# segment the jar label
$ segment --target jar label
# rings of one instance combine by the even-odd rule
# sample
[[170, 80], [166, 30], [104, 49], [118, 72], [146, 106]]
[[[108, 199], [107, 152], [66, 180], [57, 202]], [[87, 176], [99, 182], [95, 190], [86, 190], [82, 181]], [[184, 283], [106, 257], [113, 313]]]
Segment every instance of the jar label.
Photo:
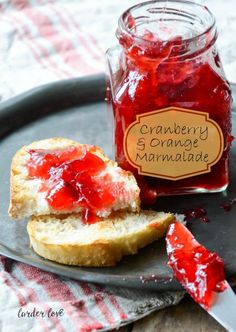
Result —
[[136, 120], [127, 129], [124, 136], [124, 152], [127, 159], [134, 167], [138, 169], [139, 174], [171, 180], [178, 180], [210, 172], [212, 166], [218, 162], [222, 155], [224, 147], [224, 140], [221, 128], [214, 120], [210, 119], [208, 113], [174, 107], [167, 108], [137, 115]]

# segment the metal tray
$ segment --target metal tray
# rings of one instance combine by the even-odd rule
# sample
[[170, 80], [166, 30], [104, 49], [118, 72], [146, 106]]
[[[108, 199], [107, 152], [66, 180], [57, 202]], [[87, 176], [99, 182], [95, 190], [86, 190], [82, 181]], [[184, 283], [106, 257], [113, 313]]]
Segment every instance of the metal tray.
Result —
[[[84, 143], [100, 145], [108, 155], [112, 156], [111, 138], [107, 125], [107, 119], [106, 106], [104, 101], [105, 91], [105, 79], [102, 75], [72, 80], [67, 80], [47, 85], [30, 91], [22, 95], [0, 104], [0, 198], [0, 221], [1, 225], [0, 238], [0, 253], [11, 258], [63, 276], [86, 281], [120, 286], [158, 290], [176, 290], [182, 287], [173, 279], [171, 271], [166, 265], [167, 259], [164, 240], [158, 241], [143, 249], [136, 255], [126, 257], [116, 267], [108, 268], [84, 268], [68, 266], [55, 263], [40, 257], [29, 248], [29, 241], [26, 229], [27, 220], [13, 221], [9, 218], [7, 212], [9, 201], [9, 173], [11, 160], [14, 154], [21, 146], [40, 139], [58, 136], [74, 139]], [[189, 227], [198, 240], [209, 249], [215, 251], [224, 259], [227, 277], [232, 282], [236, 272], [236, 205], [227, 213], [219, 206], [236, 197], [236, 143], [234, 142], [231, 152], [230, 161], [230, 184], [227, 191], [217, 194], [203, 194], [160, 198], [156, 207], [159, 210], [179, 212], [180, 213], [189, 208], [202, 207], [206, 208], [210, 219], [210, 223], [204, 223], [196, 219], [189, 223]], [[236, 113], [233, 112], [233, 133], [236, 137]], [[236, 101], [236, 86], [233, 86], [233, 91]]]

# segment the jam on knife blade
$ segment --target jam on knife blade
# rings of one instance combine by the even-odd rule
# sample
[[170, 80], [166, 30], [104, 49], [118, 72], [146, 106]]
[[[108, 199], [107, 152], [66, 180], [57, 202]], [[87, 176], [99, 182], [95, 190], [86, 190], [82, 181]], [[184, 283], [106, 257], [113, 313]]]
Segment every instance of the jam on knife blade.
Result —
[[227, 286], [225, 279], [224, 268], [224, 262], [216, 253], [209, 251], [203, 246], [199, 244], [188, 229], [181, 223], [176, 222], [171, 224], [167, 233], [166, 238], [168, 258], [168, 265], [172, 268], [174, 276], [196, 302], [200, 304], [207, 310], [210, 308], [214, 301], [214, 297], [217, 292], [223, 292]]

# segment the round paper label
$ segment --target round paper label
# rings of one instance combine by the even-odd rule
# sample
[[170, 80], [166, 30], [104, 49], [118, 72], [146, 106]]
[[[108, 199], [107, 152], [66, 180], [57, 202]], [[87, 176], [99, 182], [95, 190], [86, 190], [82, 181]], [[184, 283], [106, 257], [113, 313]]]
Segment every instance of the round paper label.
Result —
[[139, 174], [171, 180], [178, 180], [210, 172], [212, 166], [218, 162], [222, 155], [224, 147], [224, 141], [222, 131], [220, 127], [214, 120], [210, 119], [208, 113], [173, 107], [163, 109], [138, 115], [135, 120], [127, 129], [124, 136], [124, 150], [126, 158], [133, 166], [137, 168]]

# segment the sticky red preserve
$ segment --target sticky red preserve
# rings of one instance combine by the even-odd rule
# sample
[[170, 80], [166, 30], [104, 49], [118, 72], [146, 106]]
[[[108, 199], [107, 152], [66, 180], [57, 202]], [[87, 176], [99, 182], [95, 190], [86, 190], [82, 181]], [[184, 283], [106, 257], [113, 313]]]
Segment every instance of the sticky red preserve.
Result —
[[210, 221], [208, 217], [207, 216], [207, 211], [206, 209], [201, 207], [196, 207], [198, 208], [194, 208], [186, 210], [182, 213], [185, 215], [185, 220], [188, 222], [194, 219], [200, 219], [201, 221], [206, 223]]
[[[174, 193], [180, 188], [200, 187], [210, 191], [220, 187], [224, 187], [228, 182], [228, 173], [227, 164], [228, 152], [231, 128], [230, 115], [230, 89], [228, 83], [214, 71], [209, 63], [201, 63], [189, 62], [180, 64], [173, 61], [168, 63], [165, 62], [159, 65], [155, 62], [149, 64], [149, 70], [147, 73], [145, 58], [153, 50], [145, 49], [143, 59], [135, 53], [135, 47], [132, 47], [130, 56], [134, 62], [127, 60], [129, 66], [123, 74], [123, 78], [118, 88], [122, 93], [117, 94], [113, 103], [115, 118], [115, 132], [116, 158], [121, 166], [136, 173], [137, 180], [142, 189], [143, 201], [152, 203], [155, 198], [155, 194]], [[167, 107], [174, 106], [209, 112], [211, 118], [219, 124], [223, 130], [225, 142], [225, 150], [221, 159], [212, 169], [211, 173], [198, 176], [177, 181], [170, 181], [162, 179], [138, 175], [136, 170], [129, 164], [124, 155], [123, 146], [123, 139], [125, 130], [135, 119], [137, 114]], [[165, 53], [170, 54], [175, 41], [169, 41], [163, 49], [161, 42], [157, 41], [153, 52], [159, 53], [159, 58], [164, 58]], [[214, 60], [216, 64], [218, 60], [216, 56]], [[136, 80], [134, 80], [134, 72], [136, 75]], [[125, 43], [125, 39], [120, 42]], [[125, 84], [128, 88], [123, 88]]]
[[170, 225], [166, 238], [168, 258], [169, 257], [168, 265], [172, 268], [174, 276], [182, 285], [195, 301], [202, 305], [207, 309], [209, 309], [213, 303], [215, 292], [221, 292], [225, 290], [226, 286], [224, 270], [224, 262], [216, 253], [209, 251], [203, 246], [199, 244], [188, 229], [182, 224], [177, 222]]
[[[166, 39], [159, 38], [160, 26], [162, 22], [158, 15], [158, 8], [160, 13], [163, 8], [159, 8], [163, 3], [142, 3], [128, 10], [121, 16], [117, 33], [121, 48], [120, 57], [110, 74], [111, 90], [107, 93], [113, 107], [114, 125], [115, 157], [121, 167], [134, 172], [141, 190], [142, 201], [148, 204], [153, 204], [158, 196], [199, 192], [211, 192], [224, 190], [228, 183], [228, 152], [232, 140], [231, 131], [231, 106], [232, 102], [230, 86], [225, 77], [220, 59], [215, 47], [216, 31], [214, 24], [210, 27], [203, 26], [203, 34], [190, 39], [185, 36], [186, 31], [174, 37], [166, 31]], [[174, 181], [151, 176], [140, 175], [137, 169], [129, 163], [124, 152], [124, 135], [130, 124], [136, 121], [136, 115], [147, 113], [173, 106], [208, 113], [210, 118], [220, 126], [224, 139], [224, 152], [219, 161], [211, 168], [212, 172]], [[199, 23], [194, 21], [188, 22], [186, 17], [182, 18], [180, 10], [178, 15], [173, 10], [173, 20], [171, 21], [172, 9], [168, 8], [162, 14], [161, 18], [166, 18], [166, 24], [176, 21], [176, 26], [189, 23], [189, 29]], [[208, 14], [211, 22], [212, 17], [205, 7], [180, 1], [180, 8], [191, 14], [193, 10], [203, 18], [202, 24], [209, 24], [203, 20]], [[114, 60], [111, 55], [110, 69]], [[175, 8], [177, 1], [170, 4]], [[162, 28], [168, 31], [168, 26]], [[118, 53], [114, 51], [114, 57]]]
[[99, 174], [106, 168], [106, 164], [101, 158], [94, 154], [87, 148], [82, 147], [80, 148], [73, 147], [62, 150], [29, 150], [30, 157], [27, 164], [29, 177], [36, 178], [43, 180], [40, 190], [46, 192], [46, 199], [52, 208], [60, 211], [74, 209], [82, 206], [84, 221], [91, 223], [98, 221], [97, 212], [110, 207], [115, 202], [117, 191], [122, 189], [123, 184], [119, 182], [112, 182], [109, 174], [105, 173], [103, 175]]

